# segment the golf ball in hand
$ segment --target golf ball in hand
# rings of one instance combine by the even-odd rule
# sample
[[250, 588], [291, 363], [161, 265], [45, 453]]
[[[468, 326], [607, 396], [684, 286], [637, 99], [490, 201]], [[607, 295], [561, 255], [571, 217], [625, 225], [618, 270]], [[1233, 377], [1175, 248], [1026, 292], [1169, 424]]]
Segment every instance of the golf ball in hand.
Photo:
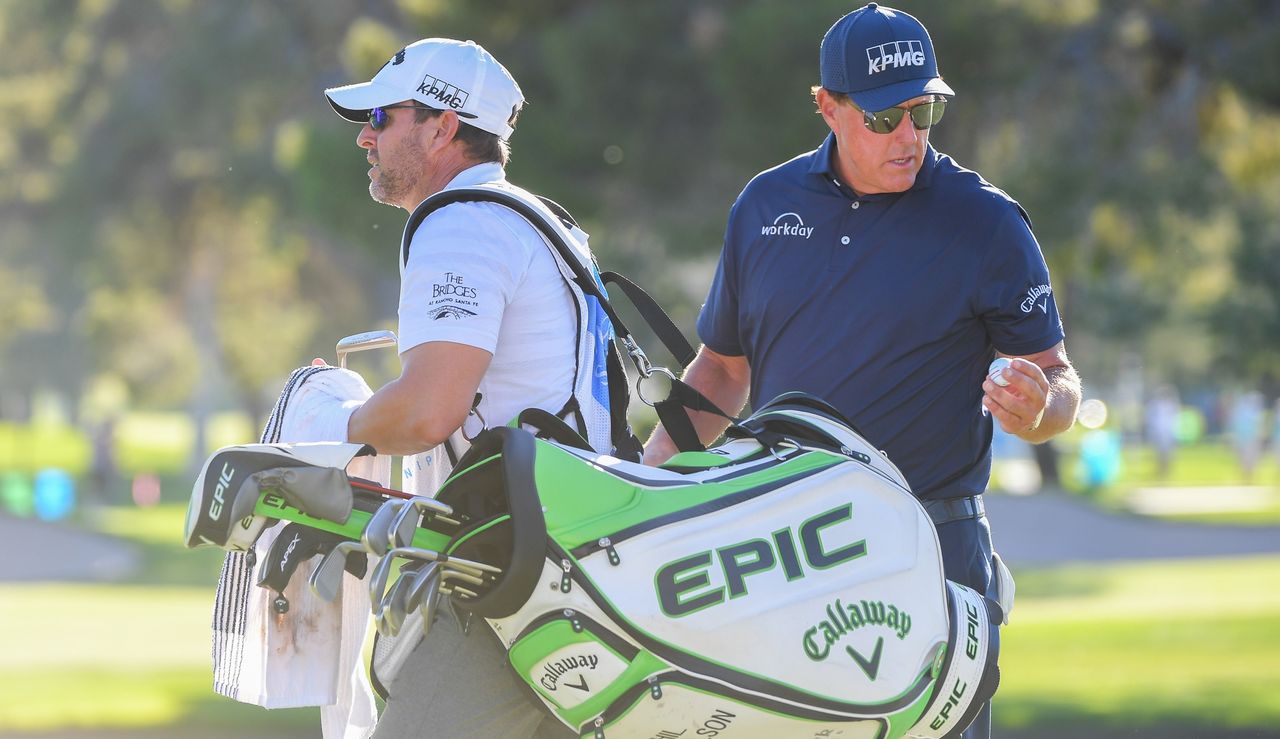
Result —
[[1011, 365], [1011, 360], [1006, 357], [998, 357], [989, 365], [988, 376], [997, 386], [1007, 386], [1010, 382], [1002, 376], [1002, 370]]

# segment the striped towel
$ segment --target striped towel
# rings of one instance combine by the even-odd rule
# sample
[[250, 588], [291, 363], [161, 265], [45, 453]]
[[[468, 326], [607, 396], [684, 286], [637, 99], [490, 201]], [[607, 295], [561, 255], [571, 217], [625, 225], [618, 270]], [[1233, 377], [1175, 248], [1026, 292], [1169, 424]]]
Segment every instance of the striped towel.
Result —
[[[301, 563], [283, 594], [291, 605], [286, 613], [276, 614], [270, 606], [275, 594], [257, 586], [253, 562], [263, 560], [280, 527], [265, 531], [255, 545], [253, 560], [244, 552], [227, 553], [216, 591], [213, 618], [213, 660], [215, 692], [238, 701], [273, 708], [320, 706], [323, 738], [362, 739], [371, 735], [377, 719], [374, 698], [361, 656], [371, 614], [368, 589], [359, 579], [346, 575], [340, 597], [330, 604], [311, 594], [306, 582], [319, 558]], [[324, 441], [345, 441], [348, 418], [373, 393], [361, 377], [354, 372], [329, 366], [307, 366], [292, 372], [261, 435], [261, 443]], [[357, 457], [348, 467], [349, 474], [387, 485], [390, 477], [390, 458], [386, 456]]]

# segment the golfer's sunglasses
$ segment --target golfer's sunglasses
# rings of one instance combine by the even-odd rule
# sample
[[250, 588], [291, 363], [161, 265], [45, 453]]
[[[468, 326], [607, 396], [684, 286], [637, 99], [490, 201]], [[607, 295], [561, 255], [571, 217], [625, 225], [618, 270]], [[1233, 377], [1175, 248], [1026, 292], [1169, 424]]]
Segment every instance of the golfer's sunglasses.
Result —
[[404, 104], [400, 105], [394, 105], [375, 107], [370, 110], [368, 121], [371, 129], [375, 131], [382, 130], [389, 122], [389, 115], [387, 111], [395, 109], [408, 109], [431, 110], [439, 110], [423, 105]]
[[884, 110], [872, 112], [863, 110], [864, 124], [867, 129], [879, 134], [888, 134], [896, 130], [905, 115], [909, 114], [912, 123], [917, 130], [929, 129], [941, 120], [945, 111], [946, 100], [940, 98], [929, 102], [918, 104], [909, 108], [893, 107]]

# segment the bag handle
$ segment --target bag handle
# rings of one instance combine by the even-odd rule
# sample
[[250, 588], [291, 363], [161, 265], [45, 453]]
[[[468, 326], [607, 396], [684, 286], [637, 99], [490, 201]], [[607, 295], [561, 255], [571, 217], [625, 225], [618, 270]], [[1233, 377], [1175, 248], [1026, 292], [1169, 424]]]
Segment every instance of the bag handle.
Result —
[[521, 411], [516, 420], [516, 426], [521, 427], [527, 425], [535, 427], [538, 435], [566, 446], [590, 452], [594, 451], [586, 440], [563, 419], [541, 408], [531, 407]]

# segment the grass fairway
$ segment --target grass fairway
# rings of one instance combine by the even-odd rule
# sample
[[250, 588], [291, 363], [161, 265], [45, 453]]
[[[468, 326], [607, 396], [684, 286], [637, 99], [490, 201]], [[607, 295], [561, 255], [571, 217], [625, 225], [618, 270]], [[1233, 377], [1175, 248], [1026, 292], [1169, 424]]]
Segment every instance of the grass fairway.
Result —
[[1127, 735], [1156, 737], [1175, 727], [1190, 736], [1212, 737], [1233, 728], [1275, 737], [1280, 719], [1280, 593], [1272, 586], [1280, 576], [1280, 557], [1262, 557], [1078, 567], [1020, 573], [1018, 600], [1010, 627], [1004, 629], [1001, 660], [1003, 682], [995, 702], [996, 725], [1022, 735], [1036, 736], [1035, 727], [1073, 727], [1057, 736]]
[[129, 582], [113, 584], [61, 583], [0, 583], [0, 621], [8, 635], [0, 659], [0, 735], [72, 731], [71, 736], [157, 736], [191, 739], [234, 734], [239, 739], [319, 736], [318, 709], [268, 710], [231, 701], [212, 692], [210, 624], [214, 590], [224, 553], [209, 547], [190, 551], [181, 546], [185, 505], [167, 504], [152, 508], [116, 507], [102, 509], [83, 523], [103, 533], [127, 539], [142, 550], [143, 567]]
[[[996, 736], [1002, 739], [1059, 739], [1131, 737], [1280, 737], [1280, 590], [1280, 556], [1073, 567], [1018, 572], [1019, 595], [1011, 626], [1004, 630], [1001, 664], [1004, 681], [995, 701]], [[230, 701], [212, 692], [209, 649], [210, 608], [222, 554], [214, 549], [186, 550], [179, 545], [184, 507], [171, 504], [151, 509], [113, 508], [94, 518], [94, 528], [129, 539], [144, 552], [144, 568], [131, 582], [118, 584], [0, 584], [0, 620], [6, 636], [0, 655], [0, 736], [91, 739], [206, 739], [217, 736], [288, 739], [319, 735], [317, 709], [271, 711]]]
[[202, 729], [241, 727], [264, 733], [239, 736], [267, 736], [270, 729], [318, 726], [317, 709], [270, 712], [227, 700], [212, 693], [208, 636], [212, 590], [207, 587], [159, 587], [76, 584], [13, 584], [0, 587], [0, 620], [9, 636], [0, 659], [0, 731], [43, 731], [72, 728], [115, 728], [188, 727]]

